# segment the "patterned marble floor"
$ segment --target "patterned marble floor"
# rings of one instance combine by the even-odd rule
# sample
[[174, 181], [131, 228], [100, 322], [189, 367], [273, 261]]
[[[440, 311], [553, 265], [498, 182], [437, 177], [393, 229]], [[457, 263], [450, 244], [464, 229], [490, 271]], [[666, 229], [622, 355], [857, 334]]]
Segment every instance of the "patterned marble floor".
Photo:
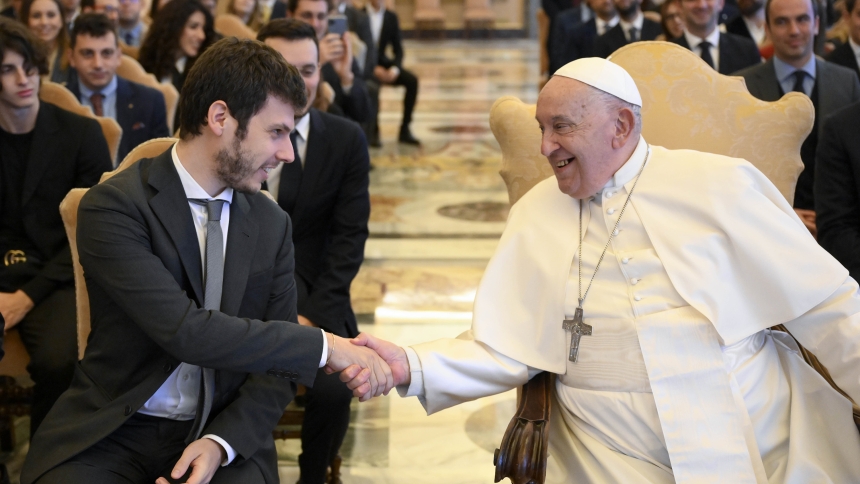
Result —
[[[488, 123], [489, 108], [498, 97], [511, 94], [529, 102], [536, 102], [538, 77], [537, 50], [534, 41], [407, 42], [405, 65], [419, 75], [421, 90], [411, 130], [424, 143], [420, 149], [395, 143], [401, 119], [403, 90], [385, 87], [381, 93], [383, 148], [372, 150], [370, 238], [365, 251], [365, 262], [352, 286], [353, 305], [360, 319], [360, 329], [404, 345], [457, 335], [468, 329], [476, 287], [501, 234], [508, 209], [506, 189], [498, 173], [501, 155]], [[494, 482], [493, 453], [515, 408], [515, 391], [451, 408], [428, 417], [416, 399], [404, 399], [393, 395], [362, 404], [354, 402], [351, 428], [341, 451], [344, 458], [343, 483], [433, 483], [474, 484]], [[293, 484], [299, 475], [294, 461], [299, 450], [297, 441], [280, 442], [282, 483]]]

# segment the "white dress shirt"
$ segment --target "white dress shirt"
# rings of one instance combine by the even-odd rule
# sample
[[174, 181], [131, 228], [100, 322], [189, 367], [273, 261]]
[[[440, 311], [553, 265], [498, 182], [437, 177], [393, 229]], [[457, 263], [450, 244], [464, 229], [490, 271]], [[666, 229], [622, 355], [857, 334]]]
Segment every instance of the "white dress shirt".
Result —
[[750, 19], [745, 16], [742, 16], [743, 21], [751, 35], [757, 46], [762, 45], [765, 37], [765, 29], [763, 23], [760, 28], [755, 21]]
[[642, 38], [642, 30], [644, 22], [644, 16], [641, 11], [639, 11], [636, 18], [631, 22], [627, 22], [620, 18], [620, 22], [624, 35], [628, 42], [631, 42], [630, 31], [631, 28], [636, 28], [638, 33], [638, 39], [641, 40]]
[[851, 47], [857, 61], [858, 65], [860, 65], [860, 44], [857, 44], [849, 35], [849, 44]]
[[[309, 133], [309, 113], [305, 113], [297, 122], [295, 126], [295, 131], [297, 132], [296, 141], [296, 146], [301, 162], [303, 169], [306, 165], [306, 161], [307, 141]], [[283, 168], [283, 163], [280, 163], [269, 172], [267, 182], [268, 190], [277, 202], [281, 172]]]
[[[115, 74], [111, 81], [102, 89], [98, 91], [105, 97], [102, 101], [103, 113], [103, 117], [107, 117], [116, 120], [117, 77]], [[83, 82], [79, 82], [79, 88], [81, 96], [80, 101], [83, 106], [93, 108], [90, 98], [95, 91], [88, 89]]]
[[701, 49], [700, 44], [704, 41], [708, 41], [711, 45], [709, 49], [714, 63], [714, 70], [719, 71], [720, 62], [719, 49], [720, 29], [716, 28], [704, 39], [700, 38], [690, 33], [686, 29], [684, 32], [684, 36], [692, 52], [701, 57]]
[[[620, 16], [616, 15], [607, 21], [604, 20], [599, 17], [595, 17], [597, 33], [598, 36], [605, 34], [608, 30], [612, 28], [619, 23], [619, 17]], [[641, 37], [641, 31], [640, 33], [640, 39]], [[626, 36], [626, 30], [625, 33]]]
[[369, 18], [372, 36], [375, 46], [379, 45], [385, 9], [384, 5], [379, 11], [374, 10], [371, 4], [369, 2], [366, 6], [366, 11]]

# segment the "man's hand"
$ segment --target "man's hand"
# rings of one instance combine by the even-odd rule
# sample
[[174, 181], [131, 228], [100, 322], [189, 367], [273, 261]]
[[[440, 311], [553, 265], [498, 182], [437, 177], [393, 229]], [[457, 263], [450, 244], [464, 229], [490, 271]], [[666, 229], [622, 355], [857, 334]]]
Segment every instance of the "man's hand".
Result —
[[[178, 479], [185, 475], [191, 466], [191, 473], [185, 484], [208, 484], [223, 461], [226, 457], [226, 452], [220, 444], [210, 438], [202, 438], [191, 443], [185, 450], [171, 472], [171, 478]], [[155, 484], [169, 484], [168, 480], [163, 477], [159, 477]]]
[[813, 237], [817, 237], [816, 214], [814, 210], [805, 209], [801, 209], [795, 208], [794, 210], [803, 222], [804, 224], [813, 236]]
[[13, 293], [0, 293], [0, 312], [5, 320], [5, 332], [16, 326], [27, 314], [34, 306], [33, 301], [21, 289]]
[[390, 84], [394, 83], [399, 75], [399, 69], [395, 66], [387, 68], [378, 65], [374, 67], [374, 76], [381, 82], [386, 84]]
[[299, 325], [317, 328], [319, 327], [311, 321], [305, 317], [301, 315], [298, 315], [298, 323]]
[[[404, 349], [392, 343], [372, 336], [366, 333], [362, 333], [357, 337], [350, 341], [353, 345], [364, 346], [373, 350], [382, 357], [391, 369], [394, 382], [394, 386], [407, 385], [411, 383], [411, 376], [409, 363]], [[350, 387], [362, 384], [364, 376], [361, 375], [360, 368], [352, 366], [341, 372], [340, 379], [346, 383]]]
[[320, 65], [327, 63], [331, 63], [339, 77], [344, 90], [348, 90], [352, 85], [354, 81], [354, 76], [352, 72], [352, 64], [353, 58], [352, 51], [352, 47], [346, 32], [342, 36], [332, 33], [327, 33], [319, 43], [320, 55]]
[[332, 353], [325, 366], [325, 370], [328, 374], [338, 372], [353, 366], [359, 368], [358, 372], [362, 380], [355, 385], [347, 385], [361, 401], [366, 401], [373, 397], [388, 393], [395, 386], [391, 370], [379, 355], [370, 349], [362, 346], [349, 344], [348, 340], [332, 334]]

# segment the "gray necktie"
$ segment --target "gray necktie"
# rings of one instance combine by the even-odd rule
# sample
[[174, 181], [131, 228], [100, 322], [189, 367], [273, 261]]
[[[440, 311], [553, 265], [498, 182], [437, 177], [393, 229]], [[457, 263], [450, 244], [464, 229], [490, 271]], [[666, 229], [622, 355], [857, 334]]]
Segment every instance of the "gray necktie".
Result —
[[[208, 310], [220, 310], [223, 281], [223, 234], [220, 223], [222, 208], [226, 201], [222, 200], [202, 200], [190, 199], [191, 202], [206, 207], [208, 213], [206, 237], [205, 271], [204, 276], [205, 289], [204, 296], [204, 308]], [[199, 438], [211, 410], [214, 391], [214, 370], [201, 367], [201, 382], [196, 415], [192, 429], [187, 439], [187, 444]]]
[[629, 32], [629, 39], [630, 43], [637, 42], [639, 41], [639, 36], [638, 29], [635, 27], [631, 27], [628, 32]]

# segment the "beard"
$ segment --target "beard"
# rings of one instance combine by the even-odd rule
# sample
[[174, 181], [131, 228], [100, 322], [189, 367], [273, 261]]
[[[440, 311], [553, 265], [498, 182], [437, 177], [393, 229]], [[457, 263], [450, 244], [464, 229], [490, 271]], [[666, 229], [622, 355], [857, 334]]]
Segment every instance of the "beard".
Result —
[[250, 178], [257, 170], [249, 152], [242, 147], [241, 141], [238, 137], [233, 140], [232, 149], [228, 151], [226, 148], [219, 150], [216, 154], [217, 167], [216, 172], [217, 176], [229, 187], [235, 190], [243, 193], [254, 194], [260, 190], [260, 186], [256, 185], [250, 181]]

